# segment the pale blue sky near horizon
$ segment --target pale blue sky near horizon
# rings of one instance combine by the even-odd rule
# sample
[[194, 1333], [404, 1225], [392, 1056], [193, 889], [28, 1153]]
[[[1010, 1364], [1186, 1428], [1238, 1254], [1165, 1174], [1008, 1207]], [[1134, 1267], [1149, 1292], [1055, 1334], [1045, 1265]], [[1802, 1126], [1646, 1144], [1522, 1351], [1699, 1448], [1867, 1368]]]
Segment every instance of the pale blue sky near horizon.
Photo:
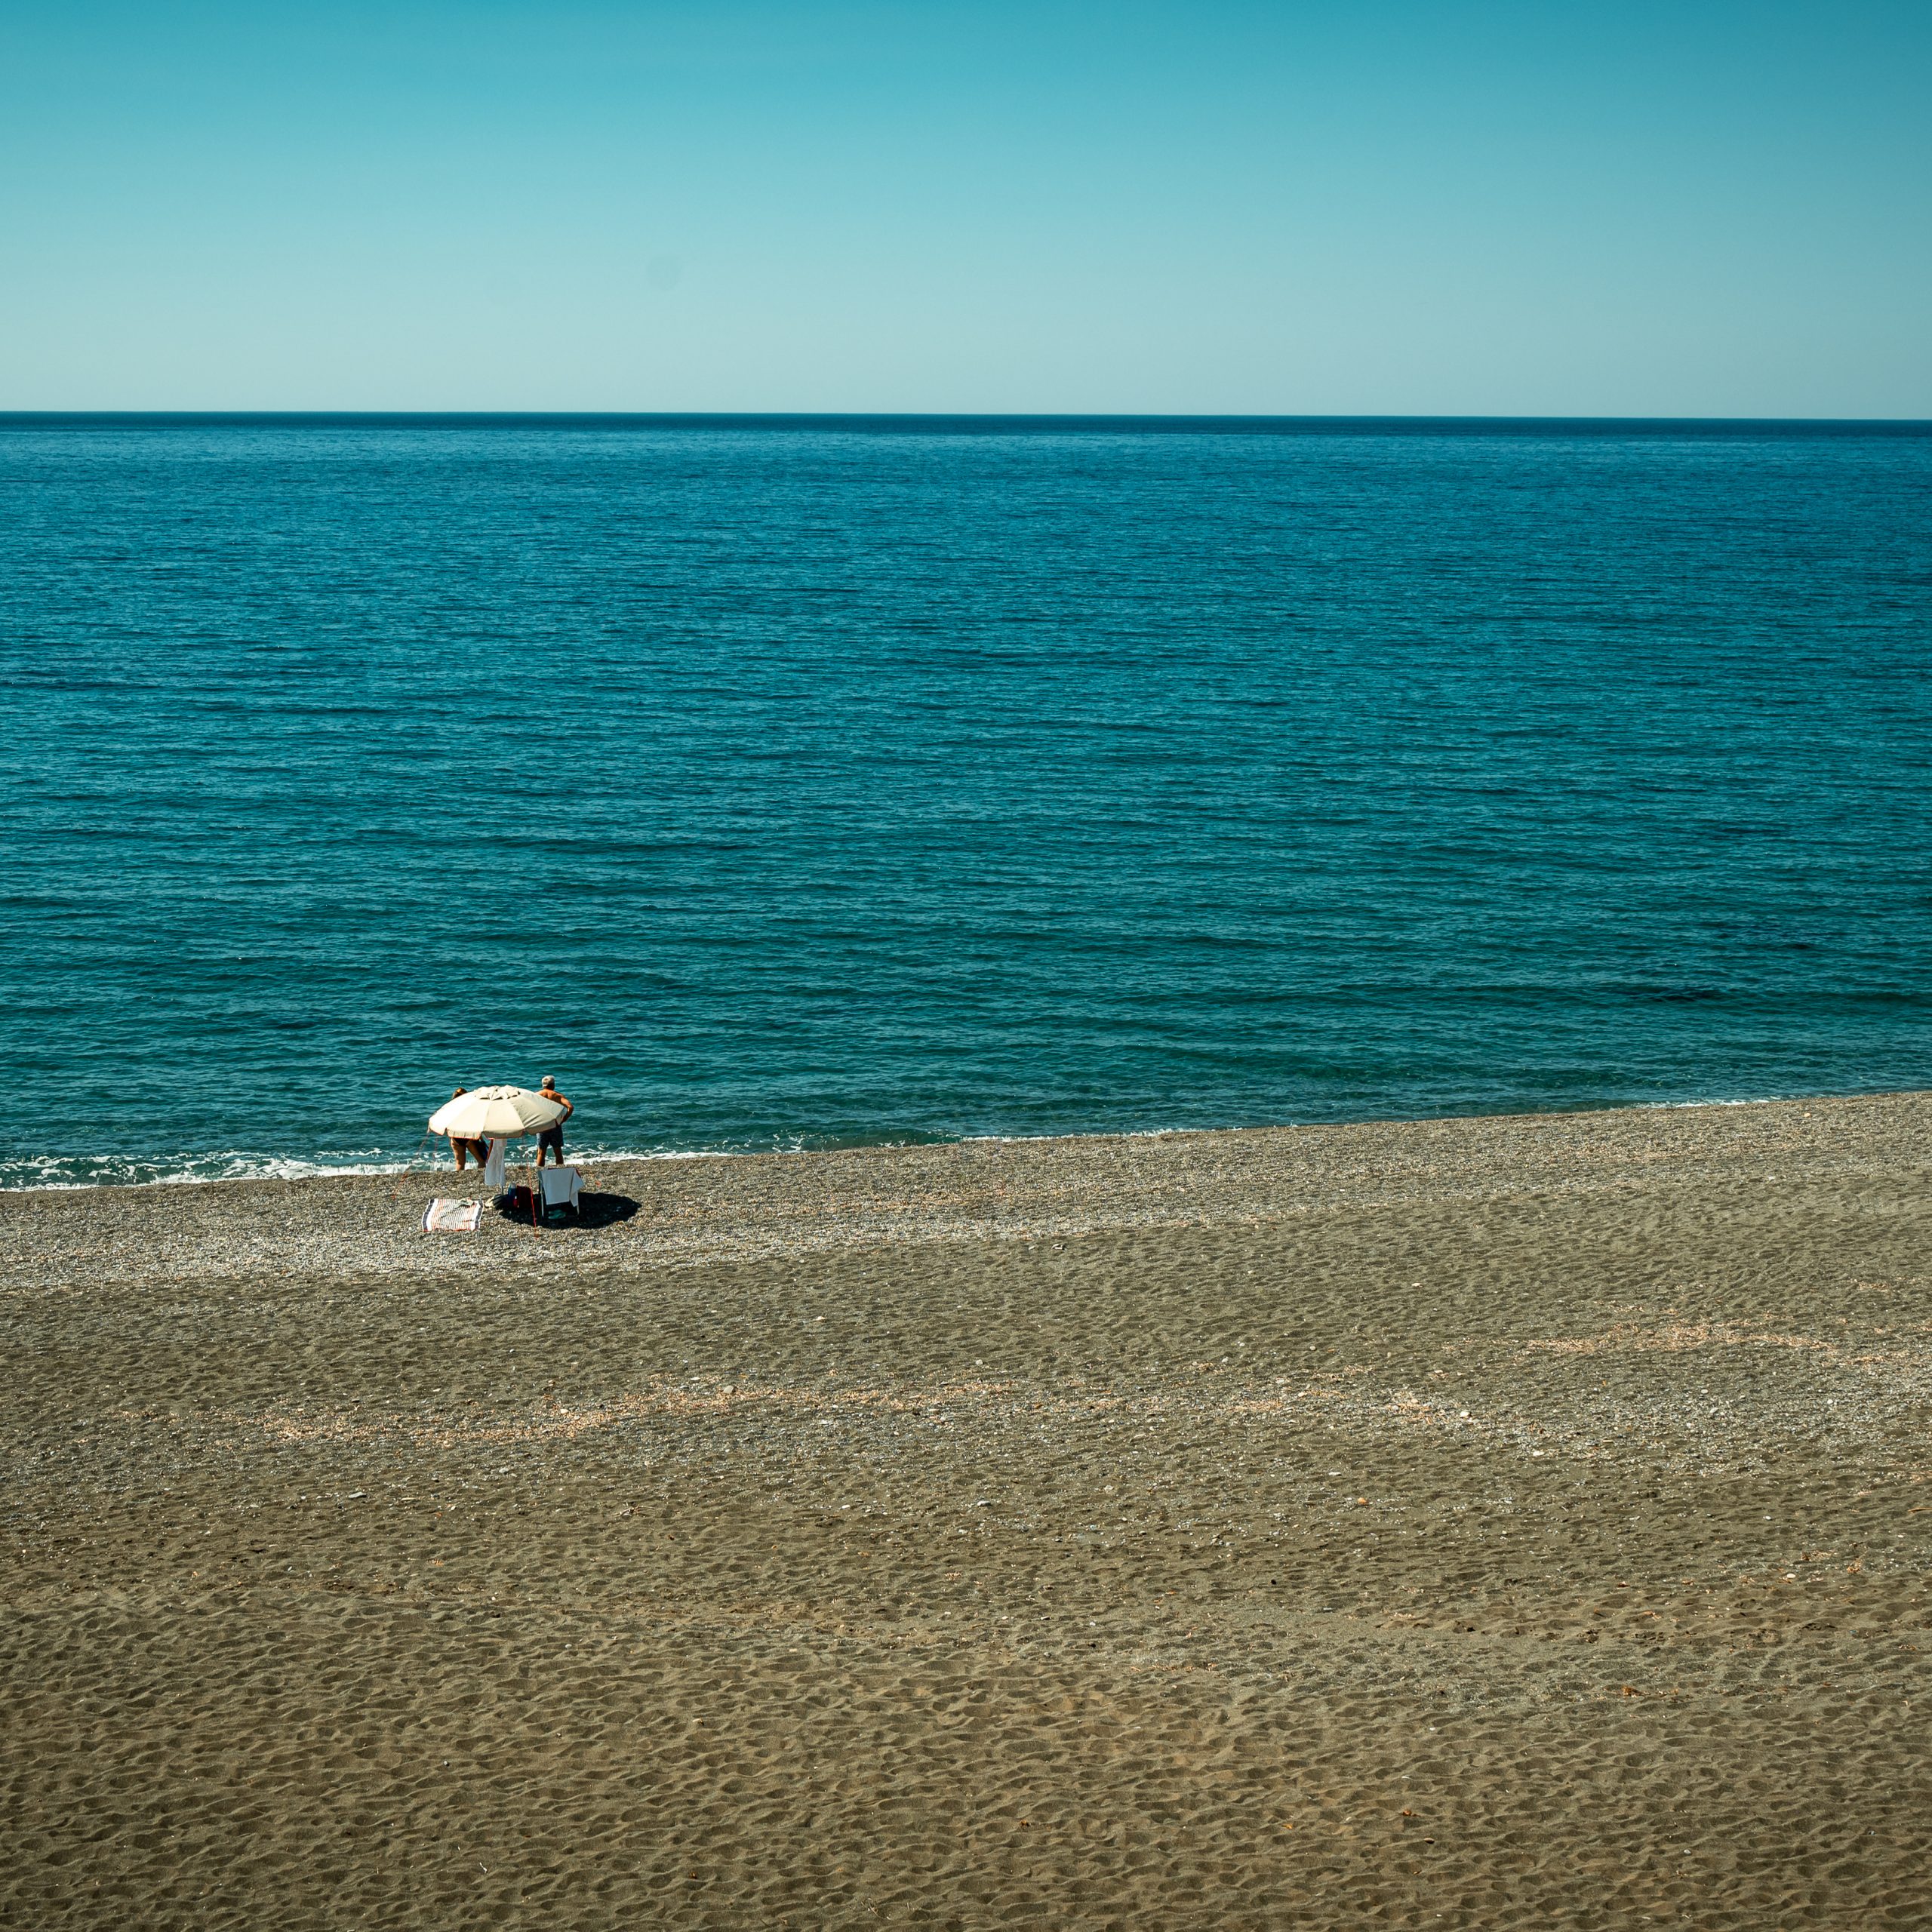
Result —
[[1932, 9], [1921, 5], [1251, 5], [974, 0], [956, 6], [527, 4], [39, 5], [0, 0], [0, 409], [700, 410], [1932, 417]]

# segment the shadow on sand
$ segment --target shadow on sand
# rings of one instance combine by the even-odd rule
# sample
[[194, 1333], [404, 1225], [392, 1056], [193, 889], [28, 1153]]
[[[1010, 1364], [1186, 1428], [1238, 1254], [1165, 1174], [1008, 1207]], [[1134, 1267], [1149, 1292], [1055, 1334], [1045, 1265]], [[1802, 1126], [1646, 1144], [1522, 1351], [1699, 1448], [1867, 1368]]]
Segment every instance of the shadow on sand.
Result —
[[576, 1221], [570, 1225], [586, 1229], [599, 1229], [630, 1220], [638, 1212], [639, 1203], [632, 1198], [620, 1195], [586, 1192], [580, 1195]]
[[[580, 1195], [576, 1214], [566, 1220], [546, 1221], [543, 1226], [544, 1232], [559, 1232], [602, 1229], [630, 1220], [638, 1212], [639, 1202], [625, 1195], [585, 1191]], [[492, 1204], [496, 1212], [505, 1218], [528, 1226], [531, 1216], [528, 1190], [518, 1187], [498, 1196]]]

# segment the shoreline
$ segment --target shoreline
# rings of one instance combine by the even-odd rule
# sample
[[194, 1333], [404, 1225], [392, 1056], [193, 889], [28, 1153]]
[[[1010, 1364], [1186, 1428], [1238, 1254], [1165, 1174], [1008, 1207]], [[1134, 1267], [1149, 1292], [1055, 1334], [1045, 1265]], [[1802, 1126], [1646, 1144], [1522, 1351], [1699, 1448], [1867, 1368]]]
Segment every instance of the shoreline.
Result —
[[1253, 1225], [1338, 1211], [1536, 1196], [1613, 1196], [1657, 1180], [1737, 1190], [1775, 1173], [1829, 1180], [1932, 1152], [1932, 1091], [1882, 1096], [1340, 1124], [974, 1142], [580, 1163], [595, 1224], [534, 1231], [487, 1208], [474, 1235], [424, 1235], [420, 1217], [434, 1196], [488, 1201], [478, 1177], [445, 1168], [223, 1183], [192, 1188], [149, 1184], [0, 1193], [0, 1281], [182, 1281], [205, 1272], [435, 1276], [512, 1260], [525, 1272], [780, 1258], [871, 1246], [1038, 1238], [1184, 1225]]
[[1373, 1206], [1625, 1191], [1667, 1171], [1685, 1184], [1748, 1186], [1770, 1171], [1838, 1176], [1932, 1149], [1932, 1091], [1841, 1098], [1374, 1123], [899, 1145], [860, 1149], [580, 1162], [598, 1224], [534, 1230], [488, 1209], [475, 1234], [426, 1235], [420, 1218], [432, 1197], [489, 1201], [476, 1173], [420, 1168], [395, 1174], [13, 1191], [0, 1195], [0, 1280], [23, 1269], [39, 1281], [81, 1281], [103, 1270], [123, 1281], [274, 1270], [417, 1276], [470, 1269], [512, 1255], [524, 1271], [761, 1259], [891, 1244], [1050, 1238], [1172, 1226], [1250, 1225]]
[[629, 1204], [607, 1226], [531, 1230], [487, 1211], [478, 1235], [423, 1235], [420, 1214], [435, 1195], [489, 1201], [478, 1171], [427, 1166], [378, 1173], [9, 1189], [0, 1193], [0, 1269], [59, 1228], [96, 1235], [124, 1266], [165, 1273], [206, 1263], [303, 1263], [420, 1270], [524, 1240], [534, 1260], [698, 1259], [866, 1242], [1071, 1230], [1271, 1218], [1371, 1201], [1615, 1188], [1667, 1168], [1747, 1177], [1768, 1161], [1826, 1171], [1932, 1152], [1932, 1089], [1887, 1094], [1392, 1121], [974, 1140], [746, 1153], [573, 1158], [589, 1191]]
[[[1047, 1146], [1098, 1141], [1158, 1141], [1202, 1136], [1273, 1134], [1366, 1128], [1417, 1128], [1495, 1121], [1564, 1121], [1601, 1116], [1811, 1106], [1847, 1102], [1897, 1100], [1932, 1094], [1929, 1088], [1860, 1090], [1743, 1098], [1647, 1101], [1575, 1108], [1489, 1113], [1364, 1116], [1334, 1121], [1293, 1121], [1238, 1126], [1175, 1127], [1031, 1134], [986, 1134], [903, 1140], [869, 1140], [814, 1146], [664, 1149], [597, 1149], [570, 1155], [572, 1164], [626, 1165], [691, 1161], [732, 1161], [901, 1152], [928, 1149]], [[420, 1157], [337, 1166], [299, 1155], [231, 1153], [181, 1157], [187, 1160], [237, 1160], [300, 1171], [221, 1174], [167, 1173], [142, 1179], [0, 1183], [0, 1201], [18, 1194], [67, 1194], [108, 1189], [207, 1187], [239, 1183], [386, 1180], [454, 1171]], [[59, 1155], [54, 1160], [112, 1159], [135, 1157]]]

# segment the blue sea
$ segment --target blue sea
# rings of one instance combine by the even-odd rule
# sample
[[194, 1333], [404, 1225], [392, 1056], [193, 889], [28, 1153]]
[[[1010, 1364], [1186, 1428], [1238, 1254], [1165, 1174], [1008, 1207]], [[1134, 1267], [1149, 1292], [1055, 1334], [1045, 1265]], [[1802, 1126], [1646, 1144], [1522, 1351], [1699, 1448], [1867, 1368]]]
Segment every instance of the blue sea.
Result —
[[1679, 1103], [1932, 1085], [1932, 432], [1924, 426], [1019, 419], [65, 418], [0, 417], [0, 654], [6, 675], [0, 1045], [16, 1100], [0, 1132], [0, 1185], [200, 1177], [400, 1163], [454, 1087], [557, 1076], [579, 1152], [743, 1149]]

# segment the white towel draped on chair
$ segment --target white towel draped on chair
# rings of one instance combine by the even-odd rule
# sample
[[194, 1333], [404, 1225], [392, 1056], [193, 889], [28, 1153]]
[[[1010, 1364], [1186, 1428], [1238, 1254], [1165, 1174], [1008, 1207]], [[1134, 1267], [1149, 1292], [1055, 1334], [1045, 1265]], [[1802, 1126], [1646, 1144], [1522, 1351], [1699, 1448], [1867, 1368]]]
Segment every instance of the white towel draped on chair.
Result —
[[485, 1185], [491, 1189], [500, 1190], [504, 1187], [506, 1180], [505, 1163], [507, 1140], [501, 1137], [492, 1137], [488, 1142], [488, 1155], [484, 1175]]
[[579, 1205], [582, 1190], [580, 1174], [574, 1166], [547, 1167], [539, 1171], [543, 1208], [567, 1204], [574, 1211]]

